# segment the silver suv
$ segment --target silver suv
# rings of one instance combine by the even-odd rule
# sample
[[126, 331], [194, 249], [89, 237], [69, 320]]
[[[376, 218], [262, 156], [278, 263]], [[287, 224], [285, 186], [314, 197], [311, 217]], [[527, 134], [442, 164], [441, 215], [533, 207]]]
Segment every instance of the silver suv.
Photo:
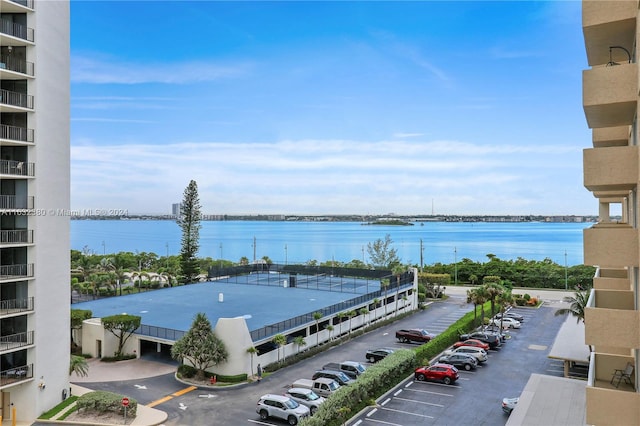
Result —
[[297, 425], [300, 420], [310, 415], [310, 410], [306, 406], [299, 404], [287, 396], [268, 394], [261, 397], [257, 404], [256, 411], [260, 416], [262, 420], [266, 420], [270, 417], [273, 417], [285, 420], [291, 425]]
[[326, 399], [317, 395], [314, 391], [310, 389], [292, 387], [286, 391], [285, 396], [289, 397], [300, 404], [307, 406], [310, 410], [310, 414], [313, 416], [319, 407]]

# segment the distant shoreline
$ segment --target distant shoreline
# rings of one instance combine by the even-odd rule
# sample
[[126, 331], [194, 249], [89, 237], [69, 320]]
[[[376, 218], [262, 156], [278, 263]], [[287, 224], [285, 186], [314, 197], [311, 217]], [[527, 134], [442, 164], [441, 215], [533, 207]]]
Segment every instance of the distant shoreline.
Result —
[[[530, 222], [559, 223], [589, 223], [598, 221], [598, 216], [566, 215], [494, 215], [415, 215], [409, 216], [391, 215], [283, 215], [202, 215], [202, 221], [270, 221], [279, 222], [284, 221], [291, 222], [295, 221], [302, 222], [360, 222], [364, 225], [412, 225], [416, 222], [507, 222], [511, 223]], [[87, 215], [78, 215], [70, 214], [70, 220], [166, 220], [175, 221], [176, 217], [172, 215], [117, 215], [109, 216]]]

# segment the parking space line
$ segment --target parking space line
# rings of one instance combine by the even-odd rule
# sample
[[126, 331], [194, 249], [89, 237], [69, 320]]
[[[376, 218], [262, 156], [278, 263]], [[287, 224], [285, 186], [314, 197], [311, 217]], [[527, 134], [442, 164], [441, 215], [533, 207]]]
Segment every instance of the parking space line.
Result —
[[271, 424], [270, 423], [266, 423], [259, 421], [258, 421], [251, 419], [247, 419], [248, 422], [257, 424], [262, 425], [271, 426]]
[[429, 391], [418, 389], [406, 389], [409, 391], [424, 393], [428, 394], [441, 396], [454, 397], [454, 395], [452, 394], [448, 394], [436, 392]]
[[387, 403], [391, 401], [391, 398], [388, 398], [379, 405], [383, 406], [387, 404]]
[[412, 402], [420, 404], [434, 406], [443, 408], [445, 406], [441, 404], [431, 403], [423, 401], [409, 399], [403, 398], [398, 398], [400, 397], [396, 398], [394, 398], [401, 401]]
[[375, 419], [370, 418], [366, 418], [367, 421], [372, 422], [388, 425], [395, 426], [404, 426], [399, 424], [398, 424]]
[[379, 409], [376, 408], [372, 409], [368, 414], [367, 412], [366, 417], [369, 417], [377, 412], [377, 410]]
[[412, 415], [417, 417], [421, 417], [426, 418], [433, 419], [434, 417], [426, 415], [418, 414], [400, 410], [392, 409], [385, 407], [380, 409], [404, 414]]

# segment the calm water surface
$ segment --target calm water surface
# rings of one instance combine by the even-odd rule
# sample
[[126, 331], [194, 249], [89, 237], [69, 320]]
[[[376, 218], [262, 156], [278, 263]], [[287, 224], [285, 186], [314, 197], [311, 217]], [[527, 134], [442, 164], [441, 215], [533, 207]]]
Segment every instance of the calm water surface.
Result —
[[[369, 226], [354, 222], [203, 221], [200, 236], [200, 257], [220, 258], [237, 261], [243, 256], [249, 259], [267, 257], [278, 263], [299, 263], [314, 259], [321, 262], [332, 260], [347, 262], [354, 259], [368, 261], [367, 244], [390, 235], [403, 263], [420, 264], [421, 240], [424, 264], [453, 263], [464, 258], [482, 262], [487, 260], [487, 254], [493, 254], [504, 260], [522, 258], [530, 260], [549, 258], [559, 264], [577, 265], [583, 263], [583, 230], [593, 224], [587, 223], [511, 223], [429, 222], [412, 226]], [[177, 223], [168, 220], [130, 221], [71, 220], [71, 248], [78, 250], [88, 249], [98, 254], [124, 251], [153, 252], [160, 256], [179, 254], [181, 233]]]

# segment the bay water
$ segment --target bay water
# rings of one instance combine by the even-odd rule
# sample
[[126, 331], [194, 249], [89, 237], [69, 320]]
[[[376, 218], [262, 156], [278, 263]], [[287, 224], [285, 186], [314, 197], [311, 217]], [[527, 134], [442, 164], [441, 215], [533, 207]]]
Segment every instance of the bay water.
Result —
[[[593, 223], [519, 222], [422, 222], [409, 226], [385, 225], [368, 225], [356, 222], [270, 221], [201, 221], [199, 256], [238, 262], [243, 257], [252, 260], [267, 256], [275, 263], [304, 263], [310, 260], [348, 262], [355, 259], [368, 263], [367, 244], [390, 235], [402, 263], [420, 265], [421, 259], [424, 265], [439, 263], [450, 264], [465, 258], [478, 262], [486, 262], [490, 253], [503, 260], [527, 259], [536, 260], [550, 259], [558, 264], [571, 266], [583, 263], [583, 230]], [[124, 251], [135, 252], [152, 252], [160, 256], [180, 254], [181, 231], [175, 221], [167, 220], [71, 220], [71, 248], [98, 254], [108, 254]]]

